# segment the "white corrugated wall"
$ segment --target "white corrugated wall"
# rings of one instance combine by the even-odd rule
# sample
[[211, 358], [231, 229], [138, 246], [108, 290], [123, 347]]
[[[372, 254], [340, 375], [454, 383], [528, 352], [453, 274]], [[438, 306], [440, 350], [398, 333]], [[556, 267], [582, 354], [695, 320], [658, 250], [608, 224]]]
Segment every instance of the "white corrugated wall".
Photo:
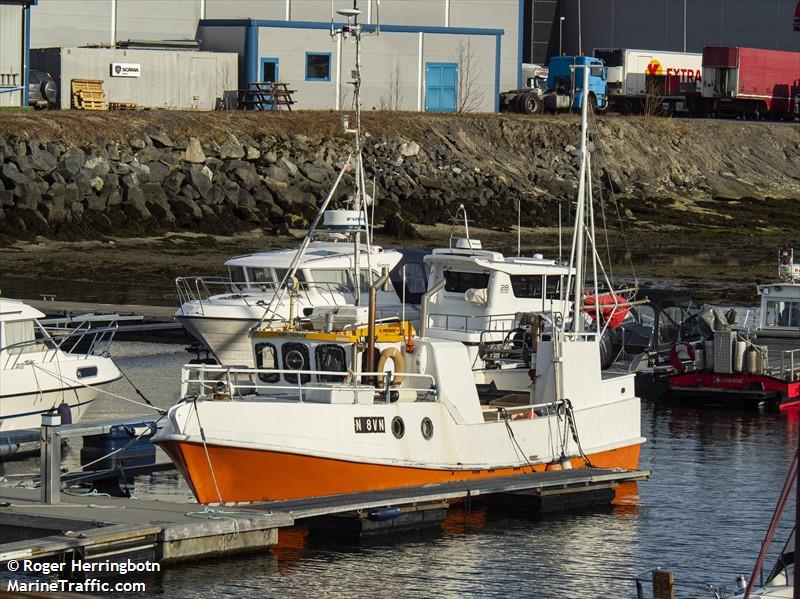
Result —
[[0, 5], [0, 106], [21, 105], [22, 101], [22, 90], [8, 91], [16, 87], [22, 88], [23, 82], [23, 11], [20, 6], [8, 5]]

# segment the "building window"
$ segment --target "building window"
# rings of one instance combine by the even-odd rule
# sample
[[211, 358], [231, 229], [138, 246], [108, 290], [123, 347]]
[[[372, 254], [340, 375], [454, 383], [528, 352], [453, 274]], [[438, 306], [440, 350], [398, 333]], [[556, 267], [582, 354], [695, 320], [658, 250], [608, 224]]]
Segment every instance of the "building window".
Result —
[[331, 53], [307, 53], [305, 54], [306, 60], [306, 81], [331, 81]]

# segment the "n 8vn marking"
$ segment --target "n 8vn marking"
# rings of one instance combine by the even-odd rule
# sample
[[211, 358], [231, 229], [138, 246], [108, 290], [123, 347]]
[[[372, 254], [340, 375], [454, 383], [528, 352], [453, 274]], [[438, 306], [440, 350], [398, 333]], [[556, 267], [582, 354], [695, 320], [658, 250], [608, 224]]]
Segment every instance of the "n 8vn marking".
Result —
[[355, 433], [385, 433], [385, 422], [383, 417], [354, 417], [354, 427]]

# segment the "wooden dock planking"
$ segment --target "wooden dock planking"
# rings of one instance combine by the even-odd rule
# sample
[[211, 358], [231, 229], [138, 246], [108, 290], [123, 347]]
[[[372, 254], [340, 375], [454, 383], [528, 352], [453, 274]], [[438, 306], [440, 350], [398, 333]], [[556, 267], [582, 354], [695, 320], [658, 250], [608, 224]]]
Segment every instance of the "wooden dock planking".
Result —
[[30, 559], [62, 555], [79, 549], [86, 559], [99, 559], [112, 552], [140, 555], [158, 561], [168, 562], [265, 548], [277, 543], [277, 528], [294, 525], [294, 518], [287, 513], [265, 512], [253, 507], [217, 508], [204, 516], [204, 507], [195, 503], [142, 500], [94, 495], [79, 496], [62, 494], [62, 503], [49, 505], [39, 503], [39, 491], [34, 489], [2, 488], [0, 494], [0, 527], [6, 535], [8, 523], [15, 521], [16, 526], [54, 533], [31, 539], [17, 540], [0, 545], [0, 562], [16, 559]]

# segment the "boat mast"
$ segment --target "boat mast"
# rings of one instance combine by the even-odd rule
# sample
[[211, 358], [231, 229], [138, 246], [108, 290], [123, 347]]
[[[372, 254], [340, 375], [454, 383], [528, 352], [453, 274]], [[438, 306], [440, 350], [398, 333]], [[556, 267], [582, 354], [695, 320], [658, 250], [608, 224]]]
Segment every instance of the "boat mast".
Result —
[[[352, 72], [354, 91], [353, 105], [355, 113], [355, 129], [349, 129], [345, 124], [345, 130], [354, 134], [355, 139], [354, 148], [355, 183], [356, 191], [354, 198], [353, 210], [358, 214], [363, 216], [366, 238], [368, 269], [369, 277], [371, 281], [369, 222], [367, 218], [366, 185], [362, 152], [363, 143], [361, 127], [361, 100], [360, 96], [361, 78], [361, 38], [364, 31], [362, 24], [358, 23], [358, 18], [362, 11], [357, 7], [358, 0], [353, 0], [353, 8], [336, 11], [340, 15], [346, 17], [347, 23], [337, 28], [331, 22], [331, 36], [346, 41], [351, 39], [355, 42], [356, 58], [355, 68]], [[361, 305], [361, 274], [360, 270], [361, 236], [362, 231], [359, 221], [359, 227], [354, 236], [354, 265], [353, 272], [355, 305]], [[380, 32], [379, 24], [374, 32], [377, 36]], [[347, 122], [345, 117], [342, 122]]]
[[[582, 100], [581, 115], [580, 166], [577, 204], [573, 240], [572, 258], [575, 265], [574, 300], [572, 322], [572, 333], [578, 333], [582, 331], [581, 306], [582, 302], [584, 275], [584, 245], [585, 225], [586, 181], [588, 174], [587, 132], [588, 124], [588, 98], [589, 68], [587, 64], [582, 66]], [[577, 78], [577, 73], [574, 73], [573, 79]]]

